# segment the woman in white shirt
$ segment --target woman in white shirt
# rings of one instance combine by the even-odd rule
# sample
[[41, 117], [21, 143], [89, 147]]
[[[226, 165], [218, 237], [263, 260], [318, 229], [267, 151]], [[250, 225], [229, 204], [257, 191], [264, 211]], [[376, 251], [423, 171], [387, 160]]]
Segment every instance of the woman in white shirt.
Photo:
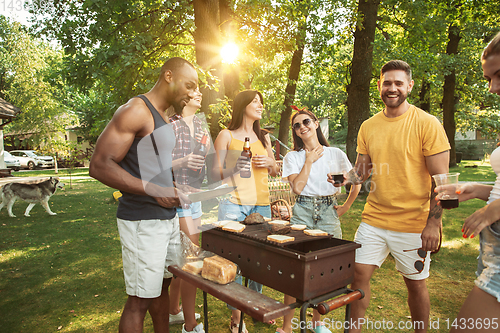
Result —
[[[350, 207], [359, 193], [361, 185], [353, 185], [346, 202], [338, 207], [335, 195], [340, 192], [340, 188], [334, 186], [328, 179], [331, 164], [341, 162], [344, 166], [345, 173], [353, 168], [344, 151], [334, 147], [329, 147], [328, 143], [321, 131], [318, 120], [312, 112], [304, 109], [297, 111], [292, 117], [292, 127], [294, 146], [294, 150], [288, 153], [285, 157], [283, 165], [283, 178], [288, 180], [293, 190], [298, 196], [293, 209], [291, 224], [304, 224], [309, 229], [320, 229], [337, 238], [342, 238], [342, 234], [339, 217], [345, 213]], [[314, 309], [312, 331], [319, 333], [326, 333], [330, 332], [323, 323], [318, 312]], [[277, 332], [291, 333], [291, 321], [295, 312], [285, 315], [283, 329], [278, 329]], [[294, 303], [295, 299], [285, 294], [285, 304]]]

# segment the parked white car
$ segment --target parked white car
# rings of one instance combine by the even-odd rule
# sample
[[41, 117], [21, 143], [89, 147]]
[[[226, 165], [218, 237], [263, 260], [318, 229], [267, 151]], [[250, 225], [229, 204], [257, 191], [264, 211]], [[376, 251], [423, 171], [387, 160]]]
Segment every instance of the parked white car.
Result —
[[37, 167], [54, 167], [54, 161], [53, 157], [49, 156], [43, 156], [39, 155], [36, 151], [32, 150], [14, 150], [9, 153], [20, 160], [20, 164], [21, 162], [21, 167], [30, 169], [31, 171]]
[[10, 152], [4, 151], [4, 160], [6, 167], [12, 169], [16, 171], [19, 171], [21, 167], [20, 161], [9, 153]]

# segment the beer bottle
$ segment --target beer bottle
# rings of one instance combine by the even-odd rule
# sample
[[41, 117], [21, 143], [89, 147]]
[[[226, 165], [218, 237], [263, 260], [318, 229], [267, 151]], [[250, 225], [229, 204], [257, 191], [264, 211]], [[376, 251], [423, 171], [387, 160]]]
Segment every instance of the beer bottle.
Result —
[[[207, 146], [208, 136], [204, 133], [201, 140], [201, 142], [197, 143], [197, 144], [193, 151], [193, 154], [205, 157], [207, 153]], [[203, 168], [202, 166], [200, 169], [189, 169], [192, 171], [190, 175], [196, 176], [200, 174]]]
[[[249, 137], [245, 137], [245, 140], [242, 153], [241, 152], [241, 156], [246, 157], [250, 162], [252, 155], [252, 153], [250, 149], [250, 139]], [[250, 178], [251, 176], [251, 169], [247, 170], [242, 170], [240, 173], [240, 177], [243, 178]]]

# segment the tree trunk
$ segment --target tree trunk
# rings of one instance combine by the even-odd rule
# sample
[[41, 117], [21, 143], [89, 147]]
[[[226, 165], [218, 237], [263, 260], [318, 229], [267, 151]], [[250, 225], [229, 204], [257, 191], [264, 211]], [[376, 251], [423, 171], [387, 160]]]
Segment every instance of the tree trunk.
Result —
[[416, 102], [416, 106], [425, 111], [429, 113], [430, 113], [430, 95], [429, 97], [430, 89], [430, 82], [429, 82], [424, 78], [423, 77], [422, 85], [419, 94], [419, 99], [417, 103]]
[[[290, 125], [290, 120], [292, 112], [291, 106], [294, 101], [296, 91], [296, 87], [299, 76], [305, 45], [306, 24], [305, 22], [299, 29], [297, 36], [297, 48], [293, 54], [288, 77], [288, 82], [285, 91], [285, 97], [284, 102], [285, 110], [281, 114], [278, 139], [285, 144], [288, 144]], [[308, 21], [304, 18], [304, 22]]]
[[380, 0], [360, 0], [358, 6], [358, 13], [363, 19], [362, 24], [356, 26], [354, 37], [354, 47], [353, 58], [351, 68], [351, 81], [347, 87], [348, 129], [346, 143], [347, 154], [350, 161], [355, 162], [357, 155], [356, 151], [357, 143], [357, 137], [360, 126], [370, 116], [369, 112], [370, 108], [369, 102], [370, 92], [370, 84], [372, 76], [373, 40], [374, 42], [378, 8]]
[[7, 72], [3, 71], [1, 72], [0, 73], [0, 98], [5, 99], [6, 97], [4, 93], [6, 90], [7, 92], [7, 84], [5, 79], [6, 77], [6, 73]]
[[[456, 77], [455, 64], [452, 64], [452, 68], [450, 68], [450, 74], [446, 75], [443, 88], [443, 97], [442, 101], [443, 113], [443, 125], [451, 146], [450, 159], [450, 167], [455, 166], [456, 165], [455, 138], [456, 126], [454, 116], [458, 99], [455, 95]], [[449, 27], [448, 42], [446, 52], [447, 55], [454, 55], [458, 53], [458, 47], [461, 37], [459, 28], [453, 24]]]
[[[235, 25], [232, 17], [233, 13], [231, 9], [227, 0], [219, 0], [220, 16], [220, 20], [221, 22], [220, 27], [222, 34], [223, 39], [225, 39], [225, 42], [234, 42]], [[239, 72], [236, 65], [230, 64], [224, 64], [223, 67], [223, 73], [224, 87], [225, 95], [232, 101], [236, 95], [240, 91], [239, 78]]]
[[[209, 116], [209, 105], [217, 103], [217, 98], [223, 97], [224, 93], [219, 51], [220, 47], [220, 34], [219, 25], [220, 21], [219, 6], [219, 0], [193, 0], [193, 5], [195, 17], [195, 23], [196, 29], [194, 35], [196, 59], [199, 66], [204, 70], [210, 70], [214, 76], [216, 76], [221, 80], [219, 89], [219, 93], [206, 87], [200, 89], [203, 94], [202, 106], [200, 111]], [[219, 124], [220, 114], [211, 114], [210, 132], [214, 139], [220, 130]], [[215, 82], [208, 82], [212, 84]]]

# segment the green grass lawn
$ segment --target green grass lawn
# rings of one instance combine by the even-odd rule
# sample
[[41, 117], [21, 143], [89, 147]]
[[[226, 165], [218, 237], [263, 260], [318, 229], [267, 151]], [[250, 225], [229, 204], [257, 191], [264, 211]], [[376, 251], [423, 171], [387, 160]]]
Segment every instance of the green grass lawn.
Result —
[[463, 181], [478, 182], [495, 182], [496, 176], [491, 167], [489, 161], [462, 161], [459, 166], [454, 167], [450, 168], [450, 172], [460, 172], [459, 180]]
[[[0, 332], [116, 332], [126, 296], [123, 280], [120, 245], [115, 216], [117, 205], [111, 196], [114, 190], [96, 181], [84, 177], [89, 175], [87, 169], [73, 169], [70, 189], [67, 170], [60, 170], [59, 175], [67, 185], [52, 197], [50, 205], [56, 216], [49, 216], [40, 205], [35, 205], [29, 218], [22, 215], [28, 204], [18, 200], [14, 206], [14, 213], [19, 217], [11, 219], [4, 208], [0, 213]], [[466, 217], [485, 204], [481, 200], [462, 203], [458, 209], [446, 211], [443, 218], [444, 232], [443, 246], [438, 254], [432, 256], [431, 276], [427, 281], [431, 299], [431, 321], [440, 320], [440, 329], [431, 330], [437, 332], [447, 332], [445, 319], [453, 320], [473, 285], [478, 253], [478, 239], [462, 239], [461, 226]], [[409, 320], [409, 311], [406, 301], [406, 290], [402, 278], [394, 268], [394, 261], [391, 256], [374, 275], [372, 281], [372, 300], [366, 316], [373, 321], [391, 321], [395, 323]], [[496, 177], [487, 163], [466, 161], [450, 171], [461, 173], [460, 179], [466, 181], [494, 181]], [[210, 332], [228, 332], [230, 312], [223, 303], [209, 295], [209, 314]], [[346, 215], [341, 218], [345, 239], [352, 240], [359, 224], [365, 198], [360, 196]], [[254, 322], [247, 316], [246, 323], [250, 332], [275, 332], [276, 328], [281, 326], [281, 319], [273, 326]], [[215, 220], [217, 209], [216, 201], [204, 205], [204, 219]], [[16, 172], [14, 176], [54, 176], [53, 170], [38, 170], [31, 172]], [[343, 320], [344, 312], [343, 308], [325, 316], [331, 320]], [[264, 287], [264, 294], [282, 301], [282, 293]], [[145, 324], [145, 332], [154, 332], [149, 316]], [[198, 312], [202, 313], [202, 293], [198, 292]], [[181, 332], [181, 325], [173, 325], [170, 332]], [[464, 168], [475, 163], [478, 168]]]

